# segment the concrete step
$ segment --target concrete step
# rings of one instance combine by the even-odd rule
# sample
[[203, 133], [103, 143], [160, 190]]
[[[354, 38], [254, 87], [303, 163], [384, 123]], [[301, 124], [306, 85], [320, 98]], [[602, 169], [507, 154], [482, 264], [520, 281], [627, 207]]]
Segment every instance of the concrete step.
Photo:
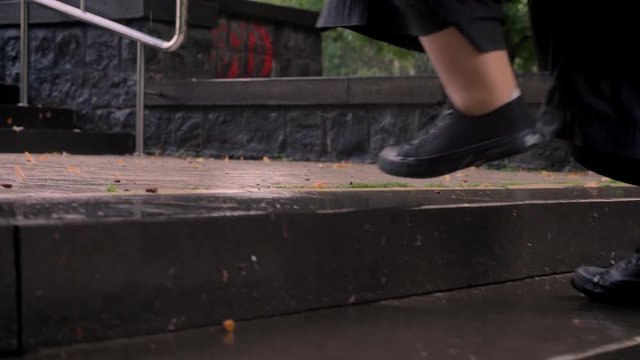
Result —
[[127, 134], [113, 134], [95, 133], [67, 130], [35, 129], [31, 129], [13, 128], [15, 129], [0, 128], [0, 153], [16, 153], [25, 152], [40, 153], [63, 152], [75, 154], [130, 154], [134, 152], [134, 139], [133, 135]]
[[73, 130], [78, 128], [76, 115], [73, 110], [65, 109], [31, 106], [4, 105], [0, 104], [0, 129], [11, 129], [15, 127], [27, 129], [69, 130]]
[[567, 276], [553, 276], [418, 297], [255, 320], [238, 322], [234, 333], [229, 333], [219, 326], [148, 337], [121, 340], [83, 346], [54, 349], [22, 358], [36, 360], [71, 359], [121, 359], [125, 360], [166, 359], [295, 359], [324, 360], [453, 359], [590, 360], [637, 359], [640, 355], [640, 343], [636, 336], [640, 321], [640, 315], [635, 309], [590, 303], [571, 289]]
[[[4, 255], [15, 268], [0, 272], [0, 283], [9, 284], [0, 295], [18, 303], [0, 302], [14, 326], [4, 327], [5, 350], [18, 343], [27, 351], [58, 346], [152, 334], [215, 325], [228, 318], [243, 320], [370, 302], [567, 272], [584, 263], [605, 265], [620, 255], [620, 249], [634, 249], [640, 232], [636, 214], [640, 211], [640, 190], [632, 187], [517, 190], [456, 190], [269, 192], [242, 192], [226, 194], [66, 197], [57, 199], [23, 198], [0, 201], [0, 242], [11, 255]], [[12, 316], [11, 308], [19, 308], [21, 312]]]
[[19, 86], [0, 84], [0, 104], [17, 104], [19, 101]]

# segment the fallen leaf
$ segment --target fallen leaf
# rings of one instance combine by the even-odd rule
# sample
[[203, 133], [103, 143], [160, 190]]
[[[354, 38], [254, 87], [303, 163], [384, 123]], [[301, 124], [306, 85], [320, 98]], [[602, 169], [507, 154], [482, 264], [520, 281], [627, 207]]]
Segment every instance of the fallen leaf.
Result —
[[77, 174], [75, 175], [80, 175], [80, 173], [81, 173], [79, 168], [74, 166], [69, 166], [66, 171], [70, 173]]
[[24, 127], [15, 126], [15, 124], [12, 128], [12, 130], [16, 132], [20, 132], [24, 130]]
[[230, 157], [226, 156], [225, 155], [224, 162], [229, 162], [229, 158]]
[[26, 178], [26, 177], [23, 171], [20, 166], [15, 166], [15, 168], [16, 176], [21, 180]]
[[35, 161], [32, 156], [29, 152], [25, 152], [24, 155], [26, 161], [29, 162], [35, 162]]
[[41, 155], [38, 157], [38, 161], [44, 161], [48, 160], [49, 156], [47, 155]]
[[119, 165], [124, 166], [125, 164], [125, 160], [123, 159], [119, 159], [118, 162]]
[[271, 161], [267, 156], [264, 156], [262, 159], [263, 162], [268, 163]]
[[145, 190], [147, 193], [151, 193], [155, 194], [158, 193], [158, 188], [148, 188]]
[[324, 189], [328, 188], [328, 185], [326, 183], [322, 182], [317, 182], [313, 184], [313, 187], [316, 189]]
[[222, 323], [224, 329], [229, 332], [233, 332], [236, 328], [236, 324], [234, 320], [228, 319]]
[[334, 165], [334, 168], [339, 169], [344, 169], [352, 167], [352, 165], [348, 163], [342, 162], [343, 163], [338, 163]]
[[584, 184], [584, 187], [587, 188], [595, 188], [599, 187], [599, 184], [596, 182], [591, 182]]
[[13, 121], [12, 117], [8, 117], [6, 120], [6, 124], [11, 126], [12, 124], [13, 126]]
[[106, 190], [108, 193], [112, 193], [117, 192], [117, 188], [114, 184], [110, 184], [107, 188]]
[[10, 189], [14, 186], [11, 184], [0, 184], [0, 187], [8, 189]]

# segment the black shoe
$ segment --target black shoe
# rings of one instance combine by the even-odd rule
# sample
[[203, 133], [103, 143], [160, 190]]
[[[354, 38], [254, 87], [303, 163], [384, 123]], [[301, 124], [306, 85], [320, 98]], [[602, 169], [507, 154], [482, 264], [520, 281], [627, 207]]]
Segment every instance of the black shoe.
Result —
[[435, 177], [447, 174], [467, 167], [479, 165], [486, 162], [502, 159], [525, 151], [543, 142], [544, 138], [536, 129], [536, 120], [527, 114], [522, 96], [487, 114], [479, 116], [466, 116], [454, 110], [443, 111], [428, 132], [406, 145], [385, 148], [378, 157], [378, 164], [381, 170], [395, 176], [419, 178]]
[[575, 289], [589, 297], [595, 300], [610, 302], [636, 302], [640, 301], [640, 254], [636, 253], [628, 258], [617, 262], [608, 268], [603, 268], [588, 266], [581, 267], [576, 270], [572, 279], [572, 284]]

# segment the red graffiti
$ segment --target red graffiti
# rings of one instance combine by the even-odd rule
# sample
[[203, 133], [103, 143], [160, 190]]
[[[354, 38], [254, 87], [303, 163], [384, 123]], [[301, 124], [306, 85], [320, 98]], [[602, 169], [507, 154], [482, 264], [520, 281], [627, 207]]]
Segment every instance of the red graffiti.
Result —
[[260, 72], [259, 77], [267, 77], [271, 75], [273, 63], [273, 47], [270, 35], [268, 31], [265, 27], [254, 24], [254, 26], [260, 37], [260, 39], [264, 47], [263, 60], [263, 65]]
[[240, 69], [239, 60], [237, 56], [233, 56], [231, 59], [229, 70], [227, 77], [232, 79], [234, 78], [238, 78], [240, 74]]
[[84, 333], [81, 327], [79, 326], [75, 326], [74, 329], [74, 334], [77, 341], [82, 341], [84, 337]]
[[243, 43], [247, 36], [247, 24], [243, 22], [237, 27], [232, 29], [230, 33], [230, 44], [232, 48], [236, 50], [240, 50], [243, 44]]
[[213, 43], [215, 49], [226, 49], [226, 40], [228, 32], [228, 26], [226, 21], [221, 21], [216, 28], [212, 29], [211, 32]]
[[214, 48], [210, 55], [210, 62], [214, 65], [216, 77], [221, 78], [256, 77], [268, 77], [272, 74], [274, 55], [274, 48], [269, 28], [255, 23], [248, 25], [245, 21], [230, 27], [226, 21], [220, 23], [218, 27], [211, 31]]

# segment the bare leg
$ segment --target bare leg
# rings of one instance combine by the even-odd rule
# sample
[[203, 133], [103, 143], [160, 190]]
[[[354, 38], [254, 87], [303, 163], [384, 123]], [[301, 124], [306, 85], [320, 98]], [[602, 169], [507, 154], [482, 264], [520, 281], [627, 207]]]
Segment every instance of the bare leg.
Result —
[[479, 52], [456, 28], [450, 27], [440, 32], [419, 38], [437, 73], [449, 99], [458, 110], [468, 115], [479, 115], [487, 113], [507, 103], [520, 93], [506, 49], [484, 53]]

